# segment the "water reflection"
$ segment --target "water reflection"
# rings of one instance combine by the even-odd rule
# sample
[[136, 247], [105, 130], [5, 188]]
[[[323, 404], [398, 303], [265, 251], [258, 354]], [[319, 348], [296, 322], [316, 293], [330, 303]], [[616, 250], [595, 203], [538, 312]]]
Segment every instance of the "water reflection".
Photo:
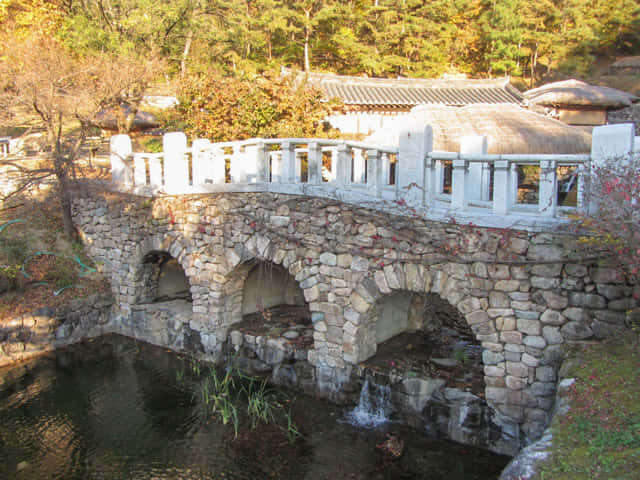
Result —
[[[495, 479], [508, 458], [450, 443], [437, 441], [398, 425], [389, 424], [386, 431], [361, 431], [339, 420], [344, 418], [344, 411], [338, 407], [305, 397], [291, 397], [288, 406], [302, 436], [292, 443], [279, 425], [262, 425], [255, 431], [248, 429], [248, 420], [241, 420], [237, 439], [230, 425], [222, 425], [207, 412], [198, 394], [201, 374], [191, 369], [187, 360], [158, 348], [114, 336], [77, 346], [11, 369], [0, 369], [0, 479], [214, 479], [226, 478], [245, 479], [268, 478], [299, 479], [368, 479], [419, 478], [457, 480], [458, 479]], [[405, 441], [403, 456], [392, 458], [379, 448], [389, 430]]]

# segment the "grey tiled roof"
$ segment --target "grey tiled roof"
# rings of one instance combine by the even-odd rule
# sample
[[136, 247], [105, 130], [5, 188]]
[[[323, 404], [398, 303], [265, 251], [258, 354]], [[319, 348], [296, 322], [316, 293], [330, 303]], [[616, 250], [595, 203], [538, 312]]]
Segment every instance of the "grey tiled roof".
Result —
[[409, 107], [421, 104], [433, 104], [459, 106], [474, 104], [522, 104], [523, 97], [517, 89], [510, 85], [508, 78], [481, 80], [456, 79], [384, 79], [311, 73], [306, 75], [306, 83], [319, 88], [330, 98], [338, 97], [347, 105]]

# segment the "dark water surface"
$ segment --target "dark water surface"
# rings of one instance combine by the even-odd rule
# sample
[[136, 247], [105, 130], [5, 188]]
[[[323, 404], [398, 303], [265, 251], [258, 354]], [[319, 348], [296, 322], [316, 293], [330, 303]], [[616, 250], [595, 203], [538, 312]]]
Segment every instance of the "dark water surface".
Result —
[[[248, 421], [241, 419], [237, 437], [231, 424], [224, 425], [207, 412], [200, 393], [202, 373], [186, 359], [168, 351], [119, 336], [110, 336], [50, 354], [38, 360], [0, 371], [0, 479], [134, 479], [138, 480], [165, 479], [417, 479], [495, 479], [509, 458], [468, 447], [428, 438], [420, 433], [396, 424], [387, 425], [386, 431], [361, 430], [344, 422], [345, 409], [304, 396], [288, 393], [287, 406], [301, 435], [292, 444], [283, 427], [262, 425], [256, 430], [249, 429]], [[400, 458], [393, 458], [380, 447], [389, 432], [406, 443]]]

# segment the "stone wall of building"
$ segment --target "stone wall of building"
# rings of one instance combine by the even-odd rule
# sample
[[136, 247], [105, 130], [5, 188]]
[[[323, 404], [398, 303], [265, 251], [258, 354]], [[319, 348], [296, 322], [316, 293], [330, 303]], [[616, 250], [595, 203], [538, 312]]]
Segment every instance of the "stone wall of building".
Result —
[[[243, 285], [256, 261], [278, 264], [297, 280], [311, 311], [314, 333], [306, 361], [313, 365], [317, 390], [335, 392], [350, 381], [356, 366], [376, 352], [376, 303], [385, 296], [399, 291], [435, 294], [460, 312], [483, 347], [485, 399], [493, 411], [493, 421], [502, 428], [503, 443], [520, 446], [537, 439], [548, 423], [554, 400], [558, 368], [567, 342], [618, 335], [624, 331], [627, 310], [636, 305], [632, 289], [618, 271], [581, 257], [579, 244], [569, 235], [523, 232], [426, 221], [410, 215], [394, 216], [331, 200], [270, 193], [224, 194], [147, 199], [106, 192], [75, 199], [73, 216], [91, 256], [111, 281], [115, 304], [113, 327], [152, 342], [195, 352], [214, 360], [220, 357], [232, 325], [241, 320]], [[179, 262], [189, 280], [192, 300], [190, 314], [172, 318], [165, 334], [161, 320], [152, 326], [141, 312], [154, 306], [145, 303], [144, 258], [151, 252], [167, 252]]]
[[111, 296], [95, 295], [84, 299], [75, 301], [60, 307], [43, 307], [34, 312], [18, 316], [7, 322], [4, 322], [0, 328], [0, 367], [23, 361], [56, 348], [79, 342], [86, 339], [96, 337], [110, 331], [108, 326], [112, 301]]

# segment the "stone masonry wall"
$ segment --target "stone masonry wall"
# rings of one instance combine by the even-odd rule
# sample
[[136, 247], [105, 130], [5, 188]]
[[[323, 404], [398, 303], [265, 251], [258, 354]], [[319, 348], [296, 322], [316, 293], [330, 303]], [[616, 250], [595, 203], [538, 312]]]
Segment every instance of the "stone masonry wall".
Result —
[[0, 367], [25, 360], [56, 348], [79, 342], [86, 339], [108, 333], [107, 325], [110, 317], [110, 309], [112, 302], [111, 296], [95, 295], [86, 299], [78, 300], [59, 307], [43, 307], [34, 312], [18, 316], [11, 320], [2, 324], [0, 331]]
[[175, 347], [199, 340], [199, 350], [212, 359], [218, 358], [231, 326], [241, 319], [242, 289], [251, 261], [258, 260], [280, 265], [297, 280], [309, 305], [314, 325], [314, 344], [306, 359], [316, 368], [316, 382], [322, 389], [337, 390], [349, 378], [355, 366], [376, 352], [374, 304], [383, 296], [396, 291], [426, 292], [438, 295], [461, 312], [484, 349], [485, 397], [503, 431], [504, 440], [524, 445], [538, 438], [547, 424], [554, 401], [558, 366], [567, 342], [615, 335], [624, 331], [626, 310], [636, 305], [632, 290], [619, 272], [579, 258], [579, 247], [571, 236], [546, 233], [539, 234], [426, 221], [413, 216], [396, 217], [330, 200], [288, 195], [263, 193], [144, 198], [111, 193], [93, 194], [74, 200], [74, 218], [91, 255], [111, 279], [117, 318], [130, 326], [144, 292], [143, 259], [151, 251], [166, 251], [179, 261], [189, 279], [192, 298], [192, 316], [183, 326], [191, 341], [173, 341]]

